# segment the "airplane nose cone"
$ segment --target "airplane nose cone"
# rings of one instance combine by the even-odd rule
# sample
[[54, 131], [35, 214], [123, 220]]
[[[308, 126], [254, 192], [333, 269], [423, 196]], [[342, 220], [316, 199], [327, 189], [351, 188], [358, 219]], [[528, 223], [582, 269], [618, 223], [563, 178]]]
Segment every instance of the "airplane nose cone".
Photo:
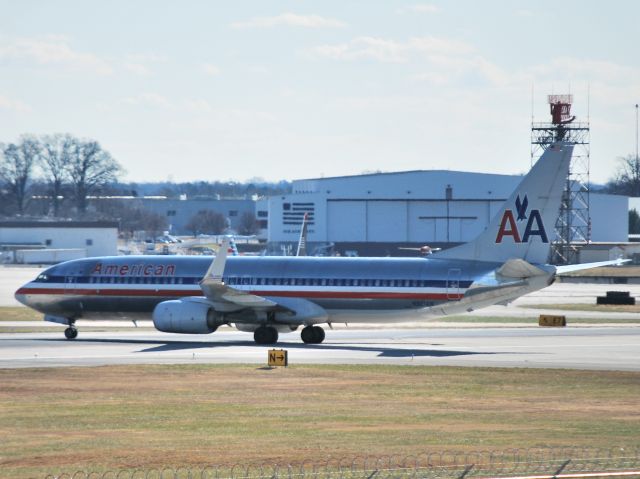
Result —
[[22, 304], [26, 306], [29, 306], [27, 296], [27, 292], [25, 288], [21, 286], [14, 294], [15, 299]]

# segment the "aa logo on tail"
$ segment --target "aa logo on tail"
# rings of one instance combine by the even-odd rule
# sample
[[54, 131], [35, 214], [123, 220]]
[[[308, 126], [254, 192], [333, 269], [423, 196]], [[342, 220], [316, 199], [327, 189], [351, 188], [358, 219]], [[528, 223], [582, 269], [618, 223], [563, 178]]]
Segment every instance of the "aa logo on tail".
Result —
[[[515, 207], [517, 218], [514, 217], [514, 212], [510, 209], [505, 210], [502, 217], [496, 239], [496, 243], [502, 243], [503, 239], [508, 236], [512, 237], [515, 243], [527, 243], [532, 236], [539, 236], [543, 243], [548, 243], [548, 239], [539, 209], [532, 209], [529, 213], [527, 218], [528, 201], [527, 194], [522, 201], [518, 195], [515, 202]], [[526, 219], [526, 225], [521, 236], [518, 223], [519, 221], [521, 226]]]

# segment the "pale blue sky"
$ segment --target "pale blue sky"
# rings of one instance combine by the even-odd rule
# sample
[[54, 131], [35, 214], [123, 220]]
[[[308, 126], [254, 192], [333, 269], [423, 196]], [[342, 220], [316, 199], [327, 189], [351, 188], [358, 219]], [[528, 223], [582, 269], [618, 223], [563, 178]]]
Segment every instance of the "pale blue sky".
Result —
[[547, 93], [574, 93], [574, 113], [586, 121], [589, 90], [590, 100], [592, 181], [604, 182], [612, 175], [617, 157], [635, 152], [635, 104], [640, 102], [640, 55], [637, 50], [640, 27], [640, 1], [458, 1], [454, 2], [374, 1], [237, 1], [0, 1], [0, 141], [16, 141], [20, 134], [65, 132], [96, 139], [127, 169], [126, 181], [266, 178], [270, 180], [353, 174], [377, 170], [448, 169], [520, 174], [529, 168], [532, 85], [536, 120], [548, 120]]

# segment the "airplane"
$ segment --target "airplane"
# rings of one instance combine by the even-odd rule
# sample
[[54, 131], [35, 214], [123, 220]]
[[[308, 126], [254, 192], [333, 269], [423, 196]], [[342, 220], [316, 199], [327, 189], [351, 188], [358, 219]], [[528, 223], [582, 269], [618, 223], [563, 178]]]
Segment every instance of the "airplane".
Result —
[[425, 256], [433, 254], [433, 253], [441, 250], [441, 248], [435, 248], [431, 247], [428, 245], [424, 245], [420, 247], [398, 247], [399, 250], [416, 251], [422, 256]]
[[572, 153], [572, 144], [557, 142], [547, 149], [482, 233], [470, 242], [423, 257], [407, 258], [283, 257], [258, 257], [228, 256], [228, 239], [224, 240], [215, 258], [186, 256], [122, 256], [79, 259], [52, 266], [15, 292], [18, 301], [44, 314], [45, 320], [67, 325], [65, 336], [72, 340], [79, 335], [74, 323], [79, 319], [152, 319], [156, 330], [171, 333], [200, 334], [213, 333], [221, 325], [230, 325], [241, 331], [252, 332], [256, 344], [275, 344], [280, 334], [301, 328], [301, 340], [308, 344], [319, 344], [326, 338], [321, 324], [371, 322], [390, 322], [432, 318], [472, 311], [485, 306], [507, 303], [520, 296], [550, 285], [558, 273], [621, 263], [614, 261], [564, 266], [546, 265]]

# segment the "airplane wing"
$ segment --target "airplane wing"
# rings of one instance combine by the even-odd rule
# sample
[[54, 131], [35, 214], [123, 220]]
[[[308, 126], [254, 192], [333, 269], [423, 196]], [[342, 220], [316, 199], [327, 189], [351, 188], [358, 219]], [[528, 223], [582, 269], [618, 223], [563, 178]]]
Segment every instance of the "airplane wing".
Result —
[[248, 309], [267, 311], [277, 310], [289, 314], [279, 317], [278, 322], [297, 325], [302, 323], [327, 321], [328, 315], [324, 309], [312, 302], [302, 298], [269, 298], [251, 294], [226, 285], [222, 280], [227, 259], [228, 245], [229, 240], [225, 238], [222, 243], [217, 254], [204, 277], [200, 282], [200, 286], [207, 300], [211, 302], [217, 311], [224, 312], [234, 312], [239, 310]]
[[265, 298], [247, 293], [225, 285], [222, 279], [226, 263], [229, 245], [229, 238], [224, 238], [217, 254], [204, 277], [200, 282], [200, 286], [206, 298], [212, 302], [218, 307], [215, 309], [226, 310], [233, 306], [267, 309], [276, 307], [278, 304]]
[[588, 263], [560, 266], [556, 266], [556, 274], [561, 274], [588, 269], [605, 266], [619, 266], [632, 260], [629, 259], [623, 259], [619, 258], [621, 259], [599, 262]]

